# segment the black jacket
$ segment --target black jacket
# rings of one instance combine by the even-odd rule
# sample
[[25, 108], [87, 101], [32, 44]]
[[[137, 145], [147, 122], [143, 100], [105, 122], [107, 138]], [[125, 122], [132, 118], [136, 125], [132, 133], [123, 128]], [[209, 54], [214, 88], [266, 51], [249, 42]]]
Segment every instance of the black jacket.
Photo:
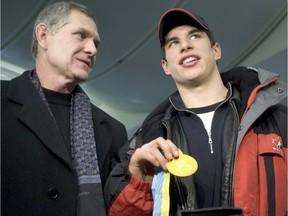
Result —
[[[18, 215], [36, 216], [69, 215], [75, 215], [77, 192], [77, 176], [74, 170], [71, 159], [70, 154], [65, 146], [64, 141], [54, 122], [40, 96], [32, 84], [27, 71], [20, 76], [10, 81], [2, 81], [1, 84], [1, 215], [5, 216]], [[118, 154], [122, 146], [127, 143], [127, 135], [125, 127], [119, 122], [98, 108], [92, 105], [92, 111], [100, 173], [103, 187], [113, 166], [120, 160]]]

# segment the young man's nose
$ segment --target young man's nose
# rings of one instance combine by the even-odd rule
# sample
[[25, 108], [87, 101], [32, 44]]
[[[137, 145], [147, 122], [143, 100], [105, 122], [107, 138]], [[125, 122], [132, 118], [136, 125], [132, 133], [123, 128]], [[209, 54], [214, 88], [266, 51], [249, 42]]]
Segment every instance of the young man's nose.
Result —
[[193, 49], [193, 45], [191, 41], [189, 40], [184, 40], [180, 43], [181, 51], [182, 52], [184, 52], [188, 50]]

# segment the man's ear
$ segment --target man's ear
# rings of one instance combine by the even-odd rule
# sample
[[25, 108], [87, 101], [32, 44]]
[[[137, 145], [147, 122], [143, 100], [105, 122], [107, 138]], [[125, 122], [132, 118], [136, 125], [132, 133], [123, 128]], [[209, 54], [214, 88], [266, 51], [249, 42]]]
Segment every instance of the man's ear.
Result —
[[48, 45], [47, 37], [48, 35], [48, 31], [46, 25], [44, 23], [40, 23], [36, 26], [35, 31], [35, 33], [36, 39], [38, 43], [38, 47], [39, 45], [42, 49], [46, 50]]
[[170, 75], [170, 72], [168, 70], [168, 64], [167, 60], [163, 59], [162, 58], [161, 63], [162, 67], [166, 75]]
[[216, 61], [220, 59], [221, 59], [222, 51], [221, 52], [221, 47], [219, 43], [215, 43], [212, 48], [214, 52], [215, 58]]

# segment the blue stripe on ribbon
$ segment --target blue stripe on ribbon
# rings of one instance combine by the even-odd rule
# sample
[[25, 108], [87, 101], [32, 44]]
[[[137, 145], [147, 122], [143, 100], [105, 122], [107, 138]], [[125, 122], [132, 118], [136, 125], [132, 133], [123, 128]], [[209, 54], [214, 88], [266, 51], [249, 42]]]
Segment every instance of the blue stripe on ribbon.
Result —
[[162, 188], [164, 180], [164, 173], [160, 168], [158, 169], [157, 169], [154, 175], [152, 183], [152, 188], [151, 186], [154, 203], [153, 212], [153, 216], [159, 216], [161, 215], [162, 201]]

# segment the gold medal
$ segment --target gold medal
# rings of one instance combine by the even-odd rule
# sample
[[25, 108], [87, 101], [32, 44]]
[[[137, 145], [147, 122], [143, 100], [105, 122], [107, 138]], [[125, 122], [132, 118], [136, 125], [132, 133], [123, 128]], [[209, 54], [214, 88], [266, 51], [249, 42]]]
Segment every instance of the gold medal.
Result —
[[178, 150], [179, 154], [179, 158], [175, 158], [170, 161], [167, 160], [166, 166], [167, 166], [168, 171], [175, 176], [184, 177], [194, 174], [196, 172], [198, 168], [198, 164], [196, 160], [192, 157], [183, 153], [179, 148]]

